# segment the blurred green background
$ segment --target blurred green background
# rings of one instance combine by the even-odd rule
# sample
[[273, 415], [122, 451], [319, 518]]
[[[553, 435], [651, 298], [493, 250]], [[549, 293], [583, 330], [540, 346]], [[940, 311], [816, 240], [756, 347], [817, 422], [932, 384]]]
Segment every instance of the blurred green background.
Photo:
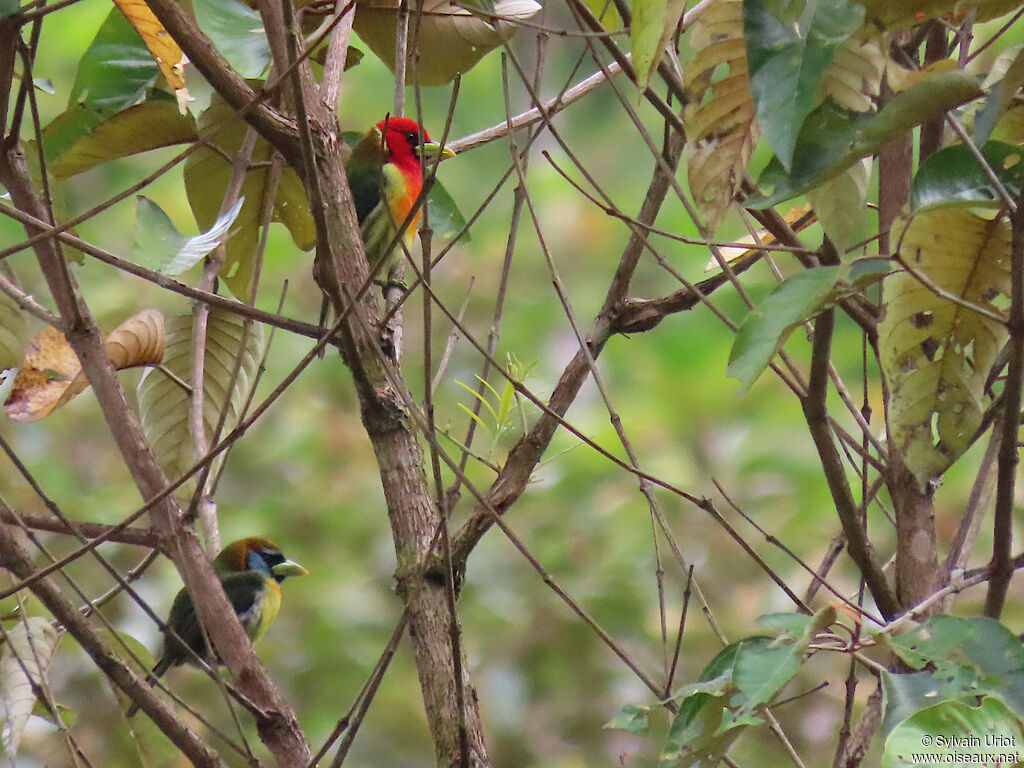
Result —
[[[402, 610], [392, 591], [393, 550], [375, 462], [361, 425], [349, 375], [336, 355], [315, 362], [233, 450], [216, 497], [224, 541], [251, 534], [268, 535], [312, 574], [286, 583], [282, 615], [259, 647], [260, 655], [295, 706], [314, 750], [323, 742], [372, 669]], [[839, 527], [797, 401], [769, 372], [745, 395], [724, 373], [733, 334], [712, 312], [702, 307], [667, 319], [649, 333], [612, 339], [597, 364], [643, 468], [696, 496], [707, 496], [799, 595], [809, 582], [806, 572], [730, 511], [712, 483], [717, 480], [738, 506], [814, 568]], [[470, 559], [460, 612], [466, 648], [496, 766], [511, 767], [654, 766], [666, 720], [656, 718], [647, 738], [601, 728], [625, 702], [654, 703], [654, 698], [495, 530], [488, 534]], [[662, 681], [684, 598], [685, 574], [661, 540], [669, 648], [662, 646], [651, 517], [634, 478], [562, 430], [507, 522], [557, 582], [598, 620], [650, 676]], [[140, 504], [91, 394], [87, 393], [41, 423], [0, 427], [49, 497], [74, 519], [114, 523]], [[581, 179], [563, 149], [547, 134], [532, 149], [527, 182], [545, 242], [582, 328], [590, 327], [630, 230], [581, 196], [539, 152]], [[707, 514], [663, 489], [653, 491], [722, 631], [732, 640], [755, 632], [757, 615], [793, 609], [783, 594]], [[525, 385], [546, 398], [576, 347], [530, 218], [520, 224], [497, 356], [531, 366]], [[559, 134], [618, 207], [631, 216], [639, 210], [654, 161], [610, 88], [604, 85], [554, 118]], [[116, 695], [71, 640], [64, 639], [53, 666], [51, 684], [75, 716], [73, 735], [96, 766], [176, 764], [166, 753], [138, 756]], [[450, 308], [459, 308], [472, 282], [465, 322], [482, 343], [487, 337], [509, 228], [513, 182], [507, 182], [470, 231], [434, 272], [434, 289]], [[427, 766], [432, 758], [414, 666], [405, 641], [392, 664], [347, 763], [354, 766]], [[78, 60], [111, 7], [105, 0], [82, 0], [45, 21], [35, 75], [53, 80], [55, 95], [39, 94], [43, 123], [64, 110]], [[844, 659], [816, 658], [789, 690], [804, 691], [828, 678], [829, 687], [776, 713], [805, 755], [831, 755], [842, 714]], [[100, 326], [109, 330], [135, 310], [153, 306], [168, 315], [189, 310], [188, 301], [89, 259], [74, 270]], [[274, 225], [257, 303], [272, 311], [287, 279], [284, 313], [315, 324], [321, 296], [310, 275], [311, 255], [297, 251], [284, 230]], [[450, 136], [462, 136], [505, 120], [500, 53], [494, 52], [462, 79]], [[467, 217], [479, 206], [508, 166], [508, 142], [499, 140], [443, 164], [439, 175]], [[344, 78], [339, 116], [344, 130], [364, 130], [391, 110], [392, 75], [370, 54]], [[542, 37], [545, 65], [541, 92], [548, 97], [595, 69], [582, 39], [526, 31], [514, 41], [513, 52], [530, 69]], [[67, 181], [68, 213], [79, 214], [144, 176], [176, 153], [174, 148], [108, 164]], [[466, 341], [459, 340], [436, 394], [436, 423], [462, 439], [472, 398], [459, 382], [473, 386], [482, 361]], [[79, 236], [130, 259], [135, 201], [128, 199], [77, 228]], [[977, 446], [949, 474], [937, 497], [937, 523], [943, 542], [954, 532], [982, 446]], [[596, 388], [588, 382], [567, 417], [579, 430], [618, 456], [625, 456]], [[691, 682], [721, 646], [692, 600], [676, 680]], [[166, 679], [225, 729], [230, 721], [212, 681], [191, 670], [175, 670]], [[258, 397], [269, 393], [313, 344], [307, 339], [276, 332]], [[406, 311], [404, 372], [418, 398], [423, 393], [421, 293], [415, 294]], [[61, 739], [41, 720], [28, 730], [18, 765], [68, 765]], [[187, 232], [195, 232], [178, 167], [144, 190]], [[833, 358], [856, 400], [862, 397], [860, 335], [841, 319]], [[153, 650], [159, 642], [155, 626], [124, 597], [104, 608], [112, 622]], [[137, 586], [158, 612], [165, 612], [181, 582], [168, 562], [160, 561]], [[703, 279], [708, 250], [655, 238], [666, 261], [692, 281]], [[45, 514], [45, 507], [8, 463], [0, 473], [3, 497], [21, 513]], [[653, 298], [680, 286], [646, 255], [630, 294]], [[451, 96], [447, 87], [421, 91], [425, 126], [438, 138]], [[739, 762], [782, 753], [775, 738], [763, 733], [746, 736], [732, 752]], [[27, 251], [9, 259], [25, 289], [49, 306], [47, 292]], [[85, 557], [67, 571], [94, 596], [110, 587], [109, 577]], [[681, 204], [670, 198], [656, 224], [665, 230], [696, 236]], [[519, 429], [493, 440], [479, 432], [473, 448], [499, 464]], [[775, 284], [767, 268], [758, 265], [742, 278], [755, 302]], [[892, 531], [876, 506], [869, 521], [877, 551], [889, 555]], [[737, 323], [747, 309], [733, 290], [715, 293], [715, 304]], [[850, 595], [858, 588], [854, 571], [842, 557], [830, 581]], [[629, 103], [658, 141], [662, 130], [652, 110], [628, 90]], [[126, 545], [104, 545], [102, 553], [123, 568], [144, 554]], [[869, 394], [877, 434], [882, 434], [880, 393], [873, 364], [868, 367]], [[439, 361], [451, 327], [435, 312], [431, 347]], [[554, 29], [569, 25], [564, 10], [552, 6], [534, 20]], [[806, 337], [798, 331], [786, 348], [801, 365], [808, 357]], [[191, 69], [189, 82], [198, 114], [210, 93]], [[22, 239], [21, 229], [0, 219], [0, 248]], [[517, 112], [530, 106], [524, 87], [512, 81], [509, 98]], [[721, 240], [747, 232], [735, 213], [716, 235]], [[468, 475], [485, 489], [494, 473], [473, 461]], [[1019, 599], [1010, 599], [1004, 621], [1021, 631]], [[452, 516], [457, 526], [473, 508], [465, 491]], [[60, 536], [42, 536], [57, 555], [73, 546]], [[958, 607], [975, 613], [981, 592], [964, 594]], [[989, 544], [983, 531], [974, 563], [986, 562]], [[126, 372], [121, 379], [133, 391], [139, 373]], [[811, 229], [805, 240], [815, 247], [821, 234]], [[538, 412], [524, 403], [529, 423]], [[264, 748], [248, 733], [257, 756]]]

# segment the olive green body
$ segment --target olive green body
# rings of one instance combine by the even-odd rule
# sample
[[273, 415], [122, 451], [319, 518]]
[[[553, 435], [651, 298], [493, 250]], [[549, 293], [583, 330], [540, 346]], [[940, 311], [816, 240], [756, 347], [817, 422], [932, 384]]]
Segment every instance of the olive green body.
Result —
[[[239, 619], [251, 640], [255, 641], [262, 637], [271, 623], [276, 619], [281, 603], [281, 592], [277, 582], [258, 571], [246, 571], [239, 573], [231, 573], [221, 576], [221, 583]], [[196, 664], [196, 657], [209, 661], [209, 650], [197, 618], [193, 602], [189, 593], [183, 587], [175, 598], [167, 622], [175, 635], [165, 634], [162, 653], [153, 671], [153, 675], [160, 676], [169, 668], [186, 663]]]
[[[253, 641], [259, 640], [277, 617], [281, 604], [281, 591], [279, 583], [289, 576], [304, 575], [309, 572], [300, 565], [285, 558], [276, 545], [266, 539], [251, 537], [231, 543], [215, 558], [212, 565], [240, 623]], [[188, 663], [198, 665], [199, 660], [215, 663], [199, 623], [192, 598], [187, 589], [183, 588], [175, 596], [167, 621], [161, 654], [148, 678], [150, 686], [170, 668]], [[134, 703], [127, 712], [129, 717], [138, 710]]]

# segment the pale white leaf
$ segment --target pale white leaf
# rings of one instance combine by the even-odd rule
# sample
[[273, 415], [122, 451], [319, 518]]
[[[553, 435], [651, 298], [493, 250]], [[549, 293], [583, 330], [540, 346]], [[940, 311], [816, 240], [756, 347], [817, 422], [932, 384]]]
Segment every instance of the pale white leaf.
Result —
[[244, 199], [240, 197], [229, 210], [215, 220], [212, 226], [205, 232], [190, 237], [180, 233], [166, 213], [154, 202], [140, 195], [137, 199], [136, 228], [134, 251], [135, 262], [170, 276], [180, 275], [201, 260], [224, 240], [241, 209]]
[[20, 621], [7, 632], [7, 641], [0, 652], [0, 693], [5, 709], [6, 717], [0, 737], [5, 753], [14, 763], [25, 727], [35, 705], [36, 698], [33, 685], [41, 685], [60, 635], [46, 618], [39, 616], [33, 616]]

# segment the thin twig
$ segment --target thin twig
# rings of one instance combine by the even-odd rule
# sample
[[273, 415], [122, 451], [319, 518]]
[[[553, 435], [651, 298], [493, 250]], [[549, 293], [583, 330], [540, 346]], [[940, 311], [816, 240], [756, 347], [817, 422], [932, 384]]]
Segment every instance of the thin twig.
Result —
[[825, 404], [828, 382], [828, 368], [834, 319], [834, 309], [828, 309], [815, 320], [811, 369], [807, 396], [802, 403], [806, 421], [819, 455], [828, 485], [847, 540], [847, 550], [861, 572], [879, 609], [887, 619], [897, 615], [898, 603], [883, 573], [874, 560], [869, 541], [860, 526], [852, 496], [841, 462], [827, 425], [827, 412]]
[[1009, 331], [1009, 359], [1003, 393], [1004, 403], [998, 459], [996, 493], [993, 526], [993, 552], [990, 566], [992, 574], [985, 600], [985, 615], [996, 619], [1000, 617], [1013, 571], [1011, 557], [1016, 469], [1019, 459], [1017, 443], [1020, 423], [1021, 388], [1024, 383], [1024, 210], [1015, 205], [1010, 214], [1012, 229], [1011, 268], [1011, 304], [1007, 326]]

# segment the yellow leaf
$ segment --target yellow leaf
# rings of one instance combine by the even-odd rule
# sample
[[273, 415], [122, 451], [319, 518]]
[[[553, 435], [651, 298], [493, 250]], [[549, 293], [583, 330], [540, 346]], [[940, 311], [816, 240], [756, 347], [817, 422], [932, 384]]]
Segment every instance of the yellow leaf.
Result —
[[874, 97], [878, 96], [883, 73], [886, 67], [886, 57], [881, 46], [886, 42], [876, 37], [861, 37], [854, 35], [840, 47], [822, 77], [819, 92], [824, 97], [830, 97], [838, 105], [855, 112], [865, 113], [874, 110]]
[[[720, 254], [726, 263], [733, 263], [755, 253], [760, 245], [769, 245], [775, 243], [776, 239], [772, 233], [765, 229], [759, 229], [754, 234], [745, 236], [737, 240], [731, 246], [719, 247]], [[799, 232], [817, 221], [817, 217], [808, 203], [790, 208], [782, 217], [794, 232]], [[719, 261], [713, 257], [705, 265], [706, 272], [719, 268]]]
[[12, 391], [4, 406], [5, 411], [10, 419], [17, 422], [28, 422], [43, 418], [52, 411], [72, 380], [81, 370], [80, 362], [61, 332], [52, 326], [46, 326], [34, 335], [25, 352], [25, 359], [15, 378]]
[[192, 100], [185, 86], [184, 68], [188, 60], [176, 42], [165, 29], [143, 0], [113, 0], [146, 45], [168, 83], [174, 91], [180, 112], [183, 116], [187, 111], [187, 102]]
[[[982, 417], [985, 380], [1008, 334], [1003, 323], [938, 294], [905, 270], [889, 277], [883, 286], [883, 317], [878, 329], [880, 362], [890, 390], [887, 423], [891, 450], [897, 451], [922, 486], [937, 478], [968, 448]], [[999, 312], [998, 300], [1009, 295], [1010, 226], [1004, 219], [988, 220], [962, 208], [941, 208], [915, 216], [900, 235], [900, 253], [905, 263], [948, 293], [971, 304]]]

